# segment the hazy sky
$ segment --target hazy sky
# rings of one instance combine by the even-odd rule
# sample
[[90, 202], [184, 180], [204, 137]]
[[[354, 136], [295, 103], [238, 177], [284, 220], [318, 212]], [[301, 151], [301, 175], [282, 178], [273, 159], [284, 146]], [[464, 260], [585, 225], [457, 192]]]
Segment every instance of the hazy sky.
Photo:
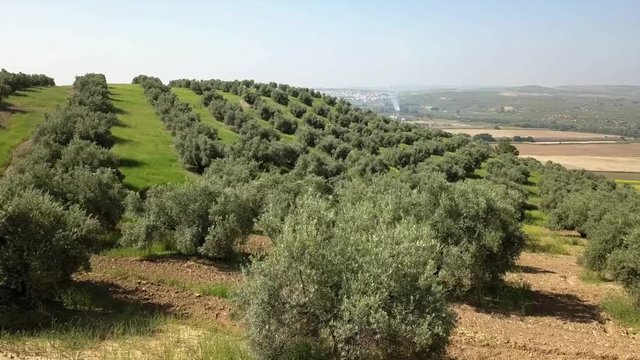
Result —
[[75, 75], [91, 72], [103, 72], [110, 82], [129, 82], [133, 76], [142, 73], [158, 76], [165, 81], [183, 77], [192, 78], [251, 79], [290, 83], [295, 85], [332, 87], [351, 86], [381, 87], [400, 85], [479, 85], [640, 84], [640, 1], [584, 0], [514, 1], [392, 1], [329, 1], [325, 0], [269, 1], [134, 1], [0, 0], [0, 66], [12, 71], [47, 73], [60, 84], [71, 83]]

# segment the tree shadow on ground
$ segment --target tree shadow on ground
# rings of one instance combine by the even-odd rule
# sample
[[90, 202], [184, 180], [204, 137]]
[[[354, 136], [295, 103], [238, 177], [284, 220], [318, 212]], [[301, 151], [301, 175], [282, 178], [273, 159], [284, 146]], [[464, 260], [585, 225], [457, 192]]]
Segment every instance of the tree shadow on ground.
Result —
[[218, 271], [235, 272], [239, 272], [242, 268], [250, 263], [251, 259], [250, 255], [244, 254], [235, 254], [227, 259], [208, 259], [201, 257], [190, 255], [181, 254], [176, 252], [167, 252], [169, 253], [157, 254], [151, 254], [140, 257], [141, 261], [156, 263], [166, 263], [190, 261], [201, 264], [215, 267]]
[[555, 274], [555, 272], [535, 267], [531, 266], [523, 265], [516, 265], [513, 270], [513, 271], [517, 273], [536, 274]]
[[593, 322], [604, 323], [598, 306], [586, 302], [572, 294], [555, 293], [543, 291], [532, 290], [526, 285], [505, 284], [498, 290], [496, 295], [467, 300], [465, 303], [473, 307], [480, 312], [505, 316], [515, 315], [529, 317], [551, 317], [573, 323], [589, 323]]
[[[142, 161], [130, 158], [120, 158], [118, 162], [119, 167], [124, 167], [131, 168], [140, 166], [144, 164]], [[115, 142], [118, 143], [118, 141]]]
[[47, 303], [34, 310], [5, 309], [0, 311], [0, 333], [21, 336], [45, 337], [48, 339], [71, 340], [75, 342], [86, 342], [132, 336], [151, 335], [170, 317], [180, 316], [167, 306], [155, 303], [147, 302], [139, 297], [134, 291], [106, 281], [74, 281], [71, 286], [58, 294], [56, 301]]
[[124, 137], [115, 136], [117, 135], [112, 135], [113, 141], [114, 139], [114, 144], [123, 144], [132, 142], [131, 140], [123, 138]]
[[23, 114], [28, 113], [28, 112], [18, 107], [12, 105], [8, 103], [1, 101], [0, 102], [0, 111], [8, 113], [11, 115], [16, 114]]
[[[118, 107], [114, 107], [114, 112], [118, 115], [124, 115], [129, 114], [129, 111], [123, 109]], [[121, 100], [116, 100], [119, 101]]]

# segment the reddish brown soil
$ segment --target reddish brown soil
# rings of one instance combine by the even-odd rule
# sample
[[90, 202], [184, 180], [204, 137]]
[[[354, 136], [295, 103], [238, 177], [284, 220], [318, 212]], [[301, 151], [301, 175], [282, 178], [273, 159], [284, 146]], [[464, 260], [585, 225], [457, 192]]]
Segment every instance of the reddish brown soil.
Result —
[[[447, 359], [640, 359], [640, 333], [615, 324], [596, 306], [609, 294], [622, 292], [621, 288], [613, 283], [587, 284], [579, 279], [582, 269], [576, 262], [575, 256], [570, 256], [524, 253], [518, 262], [518, 270], [506, 276], [510, 281], [528, 283], [531, 287], [529, 302], [524, 310], [483, 307], [467, 304], [458, 304], [453, 307], [458, 317], [458, 323], [447, 351]], [[115, 298], [139, 303], [168, 312], [211, 323], [233, 326], [234, 322], [229, 317], [233, 309], [230, 301], [212, 296], [205, 296], [169, 284], [171, 280], [202, 283], [237, 283], [242, 281], [242, 276], [234, 267], [200, 260], [171, 258], [151, 260], [95, 256], [92, 260], [93, 271], [77, 275], [76, 280], [92, 282], [108, 288]], [[0, 351], [0, 359], [16, 355]], [[258, 237], [251, 240], [260, 245], [264, 238]]]
[[164, 259], [150, 260], [123, 258], [109, 258], [101, 256], [94, 256], [91, 261], [92, 271], [75, 276], [77, 281], [89, 281], [109, 288], [115, 298], [124, 300], [133, 301], [173, 314], [201, 320], [213, 320], [228, 324], [232, 308], [229, 300], [198, 294], [192, 290], [169, 285], [172, 280], [188, 283], [237, 283], [242, 280], [242, 275], [236, 270], [228, 266], [199, 260], [177, 259]]
[[524, 253], [519, 261], [521, 273], [510, 274], [511, 278], [530, 283], [532, 292], [531, 303], [525, 312], [491, 310], [476, 308], [469, 305], [456, 305], [455, 310], [459, 319], [451, 344], [448, 349], [448, 356], [453, 359], [640, 359], [640, 336], [610, 321], [596, 306], [608, 293], [621, 291], [617, 286], [610, 284], [586, 284], [578, 278], [582, 270], [576, 263], [575, 257]]

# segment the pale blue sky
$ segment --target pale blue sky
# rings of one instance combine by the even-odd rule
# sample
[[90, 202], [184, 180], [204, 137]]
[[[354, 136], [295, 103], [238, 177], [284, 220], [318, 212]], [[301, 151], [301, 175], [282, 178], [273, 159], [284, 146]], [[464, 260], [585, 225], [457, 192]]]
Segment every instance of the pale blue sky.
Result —
[[270, 80], [304, 86], [345, 87], [352, 86], [381, 87], [399, 85], [479, 85], [640, 84], [640, 1], [578, 1], [560, 0], [538, 1], [374, 1], [196, 1], [136, 1], [0, 0], [0, 66], [12, 71], [39, 72], [51, 75], [61, 84], [72, 82], [74, 75], [90, 72], [105, 72], [110, 82], [129, 82], [133, 76], [142, 73], [158, 76], [166, 81], [177, 77]]

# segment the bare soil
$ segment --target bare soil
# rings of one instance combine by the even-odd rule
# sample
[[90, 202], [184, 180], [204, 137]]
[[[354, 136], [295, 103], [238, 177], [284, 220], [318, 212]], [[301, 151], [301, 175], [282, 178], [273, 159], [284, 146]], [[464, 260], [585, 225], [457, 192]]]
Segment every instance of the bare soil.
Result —
[[640, 143], [634, 143], [596, 144], [591, 143], [589, 144], [555, 144], [551, 145], [541, 144], [515, 144], [521, 155], [528, 156], [536, 155], [549, 156], [584, 156], [607, 157], [640, 157]]
[[94, 256], [91, 261], [92, 271], [80, 274], [74, 279], [80, 281], [89, 281], [110, 288], [115, 298], [134, 301], [180, 316], [186, 316], [198, 319], [206, 319], [228, 324], [232, 308], [231, 303], [227, 300], [211, 296], [202, 295], [190, 290], [169, 285], [172, 280], [188, 283], [237, 283], [243, 279], [239, 271], [227, 265], [193, 259], [178, 259], [172, 258], [151, 260], [127, 258], [110, 258], [102, 256]]
[[569, 169], [583, 169], [598, 172], [640, 172], [640, 157], [615, 157], [593, 156], [574, 156], [554, 155], [550, 156], [542, 155], [522, 155], [526, 157], [531, 157], [536, 159], [543, 163], [549, 161], [560, 164]]
[[[576, 256], [523, 253], [514, 272], [507, 275], [507, 281], [530, 284], [528, 302], [523, 309], [509, 309], [476, 305], [469, 303], [454, 305], [458, 323], [447, 351], [447, 359], [478, 359], [640, 359], [640, 333], [615, 324], [597, 306], [607, 295], [623, 292], [618, 285], [611, 283], [589, 284], [579, 279], [583, 270], [576, 262]], [[76, 277], [76, 281], [88, 281], [108, 288], [114, 297], [138, 303], [212, 324], [238, 326], [231, 318], [233, 307], [229, 301], [212, 296], [205, 296], [161, 282], [141, 280], [135, 278], [161, 279], [203, 283], [240, 283], [243, 275], [233, 266], [189, 258], [164, 258], [148, 260], [143, 259], [94, 256], [92, 260], [92, 271], [80, 274]], [[19, 355], [0, 349], [0, 359], [36, 359], [27, 355]], [[254, 241], [259, 243], [265, 240], [258, 236]]]
[[640, 335], [615, 324], [596, 305], [610, 293], [623, 291], [617, 286], [609, 283], [597, 284], [587, 284], [578, 279], [582, 269], [576, 262], [575, 257], [571, 256], [524, 253], [519, 260], [520, 272], [508, 275], [513, 279], [531, 284], [531, 303], [525, 311], [504, 311], [479, 308], [464, 304], [454, 306], [458, 317], [458, 324], [448, 350], [448, 356], [453, 359], [640, 359]]
[[537, 141], [559, 141], [563, 140], [578, 141], [593, 141], [612, 140], [620, 138], [620, 136], [591, 133], [552, 130], [546, 129], [538, 129], [534, 128], [530, 129], [520, 128], [511, 128], [507, 129], [503, 128], [499, 129], [485, 128], [443, 128], [442, 130], [453, 133], [461, 133], [468, 134], [472, 136], [479, 134], [486, 133], [490, 134], [496, 138], [502, 138], [506, 137], [511, 138], [515, 136], [527, 137], [531, 136]]

